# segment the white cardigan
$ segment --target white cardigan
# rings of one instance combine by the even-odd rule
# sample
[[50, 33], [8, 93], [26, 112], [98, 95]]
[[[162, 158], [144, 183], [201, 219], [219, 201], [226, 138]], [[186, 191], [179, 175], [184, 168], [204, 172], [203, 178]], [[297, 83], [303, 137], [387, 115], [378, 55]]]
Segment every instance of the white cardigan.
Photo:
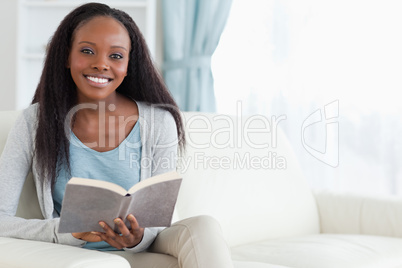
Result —
[[[58, 233], [58, 226], [59, 220], [54, 210], [50, 183], [42, 183], [38, 176], [37, 161], [34, 151], [34, 141], [36, 132], [38, 104], [34, 104], [23, 111], [10, 132], [3, 152], [0, 158], [0, 236], [56, 243], [82, 247], [86, 242], [75, 238], [70, 234]], [[139, 112], [140, 130], [142, 146], [142, 159], [152, 160], [152, 164], [146, 161], [147, 165], [141, 166], [141, 180], [169, 171], [175, 170], [178, 139], [174, 117], [168, 112], [155, 106], [137, 102]], [[26, 219], [15, 217], [22, 188], [29, 171], [32, 171], [41, 210], [44, 219]], [[154, 240], [161, 228], [146, 228], [142, 242], [132, 249], [126, 249], [137, 253], [147, 248]], [[167, 159], [172, 160], [170, 165], [159, 165]], [[45, 177], [44, 181], [49, 182]]]

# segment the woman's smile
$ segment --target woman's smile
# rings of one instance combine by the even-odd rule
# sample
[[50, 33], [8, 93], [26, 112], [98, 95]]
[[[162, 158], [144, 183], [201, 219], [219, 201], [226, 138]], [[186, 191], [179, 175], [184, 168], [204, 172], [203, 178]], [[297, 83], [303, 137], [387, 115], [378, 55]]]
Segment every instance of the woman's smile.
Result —
[[104, 87], [108, 85], [113, 79], [110, 78], [106, 76], [92, 75], [84, 75], [84, 76], [88, 81], [88, 82], [91, 86], [98, 87]]

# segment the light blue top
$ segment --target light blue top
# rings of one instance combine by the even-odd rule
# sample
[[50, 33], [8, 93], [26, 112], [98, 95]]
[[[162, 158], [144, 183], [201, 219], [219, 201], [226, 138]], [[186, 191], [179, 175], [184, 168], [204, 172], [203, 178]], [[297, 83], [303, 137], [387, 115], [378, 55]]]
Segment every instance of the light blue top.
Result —
[[[86, 146], [71, 131], [70, 149], [71, 176], [66, 168], [66, 165], [60, 165], [60, 171], [58, 175], [53, 194], [53, 198], [55, 210], [60, 214], [63, 199], [67, 182], [73, 177], [87, 178], [111, 182], [119, 185], [127, 190], [140, 181], [141, 144], [139, 122], [137, 122], [125, 140], [117, 147], [111, 151], [101, 152], [96, 151]], [[88, 242], [84, 247], [89, 249], [104, 250], [118, 250], [102, 240], [102, 242], [92, 243]]]

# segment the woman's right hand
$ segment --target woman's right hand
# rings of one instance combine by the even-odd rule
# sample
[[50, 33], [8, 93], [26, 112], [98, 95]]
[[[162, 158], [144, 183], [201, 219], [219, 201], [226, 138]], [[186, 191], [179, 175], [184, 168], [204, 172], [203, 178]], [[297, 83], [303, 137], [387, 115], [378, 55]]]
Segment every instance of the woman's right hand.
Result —
[[73, 237], [89, 242], [98, 242], [102, 241], [102, 238], [98, 235], [91, 232], [82, 232], [80, 233], [72, 233]]

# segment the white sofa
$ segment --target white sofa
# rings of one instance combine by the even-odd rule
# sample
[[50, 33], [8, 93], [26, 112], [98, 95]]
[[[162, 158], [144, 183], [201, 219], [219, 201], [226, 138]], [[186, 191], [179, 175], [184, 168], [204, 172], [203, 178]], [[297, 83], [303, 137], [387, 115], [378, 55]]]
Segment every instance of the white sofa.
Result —
[[[395, 197], [373, 197], [313, 191], [308, 186], [286, 137], [271, 119], [260, 116], [244, 118], [231, 117], [224, 115], [197, 113], [184, 113], [188, 142], [186, 155], [178, 159], [179, 169], [184, 178], [176, 207], [174, 221], [197, 215], [211, 215], [220, 223], [225, 238], [230, 248], [235, 268], [267, 268], [271, 267], [314, 268], [393, 268], [402, 267], [402, 199]], [[126, 259], [116, 255], [66, 246], [7, 238], [0, 238], [0, 267], [57, 267], [89, 267], [130, 267]], [[18, 215], [28, 218], [41, 218], [32, 181], [28, 179], [21, 197]], [[4, 145], [8, 131], [17, 116], [17, 112], [0, 112], [0, 153]], [[149, 259], [149, 267], [179, 267], [174, 259], [166, 255], [166, 264], [156, 264], [153, 254], [146, 252], [127, 257], [135, 268], [136, 259]]]

